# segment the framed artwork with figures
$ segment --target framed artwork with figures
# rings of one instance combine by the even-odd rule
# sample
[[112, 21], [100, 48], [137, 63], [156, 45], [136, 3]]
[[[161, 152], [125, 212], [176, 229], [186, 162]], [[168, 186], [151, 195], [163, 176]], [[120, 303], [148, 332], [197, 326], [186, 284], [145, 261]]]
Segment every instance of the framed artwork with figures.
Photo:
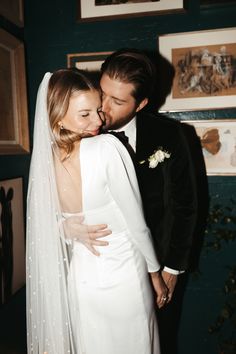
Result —
[[207, 173], [207, 175], [236, 175], [236, 118], [234, 119], [229, 119], [225, 120], [221, 119], [207, 120], [197, 120], [199, 121], [192, 120], [182, 121], [185, 123], [192, 125], [195, 129], [196, 133], [200, 139]]
[[175, 74], [171, 91], [160, 111], [166, 112], [171, 111], [203, 110], [235, 107], [236, 97], [236, 28], [230, 28], [226, 29], [212, 30], [170, 34], [164, 35], [159, 37], [158, 42], [160, 54], [164, 56], [175, 69]]

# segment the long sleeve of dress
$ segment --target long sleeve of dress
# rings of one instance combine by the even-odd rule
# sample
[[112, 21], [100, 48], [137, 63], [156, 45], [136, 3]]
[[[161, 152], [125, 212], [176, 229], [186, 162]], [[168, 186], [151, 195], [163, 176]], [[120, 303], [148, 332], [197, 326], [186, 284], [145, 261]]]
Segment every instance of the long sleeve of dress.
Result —
[[113, 136], [106, 134], [104, 138], [102, 146], [102, 161], [101, 163], [105, 165], [105, 170], [107, 182], [111, 192], [125, 219], [129, 230], [131, 239], [136, 245], [145, 258], [149, 272], [154, 272], [159, 270], [160, 266], [157, 260], [152, 243], [150, 232], [145, 222], [142, 207], [142, 203], [134, 166], [129, 154], [121, 142]]

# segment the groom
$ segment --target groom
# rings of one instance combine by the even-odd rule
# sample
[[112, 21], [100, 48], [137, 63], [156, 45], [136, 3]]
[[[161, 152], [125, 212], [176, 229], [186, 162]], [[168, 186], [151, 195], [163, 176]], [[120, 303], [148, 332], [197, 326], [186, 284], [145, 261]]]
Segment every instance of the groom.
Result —
[[[172, 300], [177, 280], [187, 268], [196, 216], [196, 194], [192, 168], [188, 147], [181, 128], [181, 123], [172, 119], [148, 112], [146, 109], [153, 93], [155, 82], [155, 69], [151, 61], [143, 52], [133, 49], [126, 49], [115, 52], [106, 59], [102, 66], [101, 73], [102, 109], [105, 114], [105, 121], [104, 130], [123, 131], [128, 138], [129, 146], [133, 152], [143, 205], [147, 224], [151, 231], [156, 252], [159, 260], [162, 265], [162, 276], [169, 290], [166, 305], [159, 313], [159, 325], [162, 354], [176, 354], [176, 349], [174, 343], [177, 336], [176, 329], [171, 326], [173, 322], [172, 304], [177, 296], [177, 289]], [[100, 226], [90, 225], [87, 229], [89, 236], [89, 248], [94, 252], [96, 245], [106, 245], [105, 241], [99, 239], [110, 232]]]
[[[102, 109], [105, 114], [105, 121], [104, 130], [124, 131], [135, 154], [136, 168], [144, 209], [146, 221], [151, 231], [159, 260], [164, 268], [163, 275], [169, 288], [169, 301], [172, 297], [178, 274], [187, 269], [189, 252], [192, 242], [192, 235], [195, 223], [196, 213], [196, 197], [192, 166], [187, 144], [184, 137], [180, 123], [172, 119], [147, 112], [143, 109], [147, 104], [152, 93], [155, 70], [151, 61], [143, 52], [133, 49], [126, 49], [115, 52], [105, 60], [102, 66], [100, 83], [102, 92]], [[148, 160], [152, 156], [152, 163]]]
[[[142, 198], [146, 222], [151, 231], [158, 258], [163, 267], [162, 276], [169, 290], [167, 303], [171, 301], [178, 278], [187, 268], [196, 216], [196, 194], [191, 161], [188, 148], [179, 122], [156, 114], [149, 113], [145, 111], [153, 92], [155, 81], [155, 69], [151, 61], [143, 52], [132, 49], [125, 49], [115, 52], [106, 59], [102, 66], [100, 83], [102, 92], [102, 108], [106, 119], [104, 129], [109, 130], [124, 131], [129, 140], [129, 144], [135, 154], [136, 169]], [[170, 344], [174, 339], [171, 330], [172, 313], [168, 309], [169, 304], [166, 309], [160, 310], [159, 321], [161, 346], [163, 354], [176, 354]]]

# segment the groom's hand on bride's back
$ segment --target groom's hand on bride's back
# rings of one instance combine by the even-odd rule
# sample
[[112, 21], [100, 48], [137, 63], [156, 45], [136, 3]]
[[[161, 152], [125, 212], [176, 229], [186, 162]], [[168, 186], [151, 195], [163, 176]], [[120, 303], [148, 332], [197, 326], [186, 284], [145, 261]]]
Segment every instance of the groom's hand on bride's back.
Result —
[[63, 222], [63, 226], [66, 239], [67, 238], [81, 243], [91, 251], [94, 255], [99, 256], [100, 254], [94, 246], [107, 246], [109, 243], [103, 240], [98, 240], [111, 234], [113, 232], [107, 228], [106, 224], [89, 225], [83, 224], [84, 217], [80, 216], [72, 216], [67, 218]]

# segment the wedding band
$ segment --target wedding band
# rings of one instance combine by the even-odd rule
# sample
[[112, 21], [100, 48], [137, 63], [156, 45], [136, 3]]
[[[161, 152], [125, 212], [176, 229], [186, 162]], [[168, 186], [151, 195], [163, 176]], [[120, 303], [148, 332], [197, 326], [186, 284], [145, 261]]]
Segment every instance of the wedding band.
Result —
[[162, 298], [163, 301], [166, 301], [167, 299], [166, 295], [165, 297], [164, 295]]

